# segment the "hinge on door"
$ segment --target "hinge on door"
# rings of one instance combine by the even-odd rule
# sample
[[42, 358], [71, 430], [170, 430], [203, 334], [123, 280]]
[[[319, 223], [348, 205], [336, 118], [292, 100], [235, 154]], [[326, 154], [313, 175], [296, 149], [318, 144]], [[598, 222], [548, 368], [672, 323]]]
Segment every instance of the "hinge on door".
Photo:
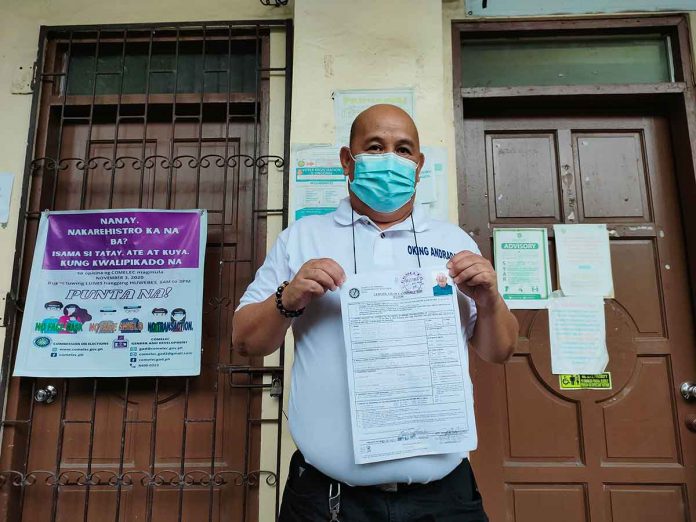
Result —
[[32, 77], [30, 85], [31, 90], [36, 93], [36, 86], [38, 82], [38, 75], [39, 77], [38, 68], [38, 61], [35, 61], [32, 66], [33, 70], [32, 71]]
[[273, 398], [281, 398], [283, 391], [283, 387], [281, 379], [275, 376], [272, 380], [270, 388], [270, 396]]

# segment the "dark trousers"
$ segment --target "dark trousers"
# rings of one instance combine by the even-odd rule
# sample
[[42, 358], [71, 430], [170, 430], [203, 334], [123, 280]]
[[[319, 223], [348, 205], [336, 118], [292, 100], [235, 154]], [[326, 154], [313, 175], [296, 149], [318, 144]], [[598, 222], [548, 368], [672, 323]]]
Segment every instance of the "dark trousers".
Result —
[[[337, 520], [346, 522], [488, 522], [469, 461], [465, 459], [458, 467], [442, 479], [425, 484], [399, 485], [397, 491], [384, 491], [374, 486], [356, 487], [341, 484], [340, 508]], [[338, 483], [306, 463], [300, 453], [296, 451], [291, 460], [288, 480], [284, 492], [279, 518], [279, 522], [328, 522], [331, 518], [329, 507], [329, 490], [332, 484], [335, 495]]]

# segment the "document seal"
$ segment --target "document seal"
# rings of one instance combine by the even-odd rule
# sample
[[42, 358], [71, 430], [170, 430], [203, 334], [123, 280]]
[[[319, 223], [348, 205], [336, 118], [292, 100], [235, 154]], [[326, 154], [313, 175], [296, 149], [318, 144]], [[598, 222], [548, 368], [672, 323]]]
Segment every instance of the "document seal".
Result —
[[422, 293], [423, 286], [424, 280], [422, 273], [418, 271], [409, 271], [402, 275], [400, 281], [402, 290], [404, 294], [415, 294]]

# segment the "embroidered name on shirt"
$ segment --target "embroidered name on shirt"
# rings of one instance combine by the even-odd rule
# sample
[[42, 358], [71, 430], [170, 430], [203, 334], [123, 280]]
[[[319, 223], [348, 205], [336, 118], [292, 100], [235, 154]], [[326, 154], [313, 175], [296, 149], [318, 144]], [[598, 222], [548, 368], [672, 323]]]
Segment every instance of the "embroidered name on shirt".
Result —
[[414, 256], [428, 256], [435, 257], [443, 259], [449, 259], [454, 256], [453, 252], [433, 247], [420, 246], [408, 245], [407, 250], [408, 254]]

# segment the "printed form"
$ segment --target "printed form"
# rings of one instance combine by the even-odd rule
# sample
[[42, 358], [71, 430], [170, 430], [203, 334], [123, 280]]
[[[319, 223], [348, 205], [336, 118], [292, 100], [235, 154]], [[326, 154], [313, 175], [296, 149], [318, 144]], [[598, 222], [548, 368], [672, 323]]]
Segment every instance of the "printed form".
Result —
[[341, 288], [341, 301], [348, 374], [353, 442], [356, 463], [362, 464], [422, 455], [465, 452], [476, 448], [476, 436], [471, 385], [468, 374], [468, 352], [461, 326], [456, 288], [444, 269], [438, 270], [429, 268], [404, 271], [390, 271], [351, 275]]

